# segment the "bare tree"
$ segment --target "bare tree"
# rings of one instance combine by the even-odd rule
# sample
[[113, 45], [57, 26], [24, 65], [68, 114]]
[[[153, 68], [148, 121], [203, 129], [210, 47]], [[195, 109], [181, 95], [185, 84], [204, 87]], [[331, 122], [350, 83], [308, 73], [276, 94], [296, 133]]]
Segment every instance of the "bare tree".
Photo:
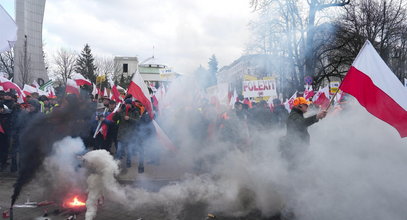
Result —
[[[252, 7], [255, 11], [259, 11], [262, 17], [260, 22], [263, 27], [259, 29], [263, 32], [257, 40], [257, 48], [262, 48], [262, 51], [276, 56], [277, 60], [287, 60], [285, 77], [292, 82], [291, 84], [299, 90], [303, 89], [304, 79], [305, 75], [314, 76], [317, 71], [318, 55], [322, 49], [321, 45], [327, 43], [321, 39], [322, 35], [318, 34], [320, 29], [326, 29], [326, 24], [334, 19], [328, 19], [328, 21], [320, 22], [316, 20], [318, 12], [334, 7], [344, 6], [349, 4], [349, 0], [261, 0], [251, 0], [250, 2]], [[318, 41], [316, 41], [316, 35], [318, 35]], [[323, 36], [329, 38], [331, 35]]]
[[347, 71], [366, 40], [368, 40], [372, 43], [386, 63], [390, 66], [400, 80], [407, 76], [407, 18], [407, 3], [402, 0], [362, 0], [353, 2], [348, 6], [344, 7], [345, 12], [338, 20], [335, 25], [336, 30], [333, 36], [335, 36], [334, 40], [326, 43], [317, 58], [324, 61], [327, 68], [323, 68], [326, 72], [318, 72], [315, 78], [316, 84], [331, 77], [342, 77]]
[[110, 87], [108, 81], [113, 80], [114, 82], [114, 78], [115, 68], [114, 61], [112, 57], [95, 57], [95, 65], [97, 68], [98, 75], [102, 75], [106, 76], [107, 81], [102, 82], [102, 86], [103, 88], [107, 88]]
[[54, 56], [54, 59], [55, 69], [53, 72], [55, 77], [65, 85], [68, 78], [70, 78], [75, 68], [76, 56], [77, 56], [75, 52], [62, 48], [60, 48]]
[[13, 78], [14, 76], [14, 54], [13, 50], [11, 50], [0, 54], [0, 72], [4, 72], [8, 74], [9, 78]]

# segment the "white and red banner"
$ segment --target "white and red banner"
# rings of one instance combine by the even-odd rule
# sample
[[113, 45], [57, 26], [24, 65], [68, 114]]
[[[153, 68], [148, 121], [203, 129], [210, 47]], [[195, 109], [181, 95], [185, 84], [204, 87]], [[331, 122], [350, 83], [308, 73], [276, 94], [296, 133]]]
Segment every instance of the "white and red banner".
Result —
[[96, 94], [98, 94], [98, 90], [97, 86], [93, 83], [93, 88], [91, 94], [95, 97]]
[[79, 92], [79, 87], [75, 81], [71, 79], [67, 79], [66, 86], [66, 93], [69, 94], [75, 94], [77, 95], [81, 94]]
[[147, 86], [141, 76], [138, 70], [137, 71], [133, 76], [132, 80], [129, 85], [127, 92], [127, 94], [131, 94], [134, 98], [140, 101], [145, 107], [151, 119], [155, 116], [154, 115], [152, 107], [151, 99]]
[[18, 95], [18, 99], [17, 102], [19, 103], [23, 103], [24, 101], [23, 97], [25, 96], [23, 92], [19, 86], [8, 79], [0, 76], [0, 86], [6, 91], [12, 89], [16, 91]]
[[92, 84], [91, 82], [80, 74], [78, 73], [74, 74], [73, 74], [71, 78], [76, 82], [78, 86], [88, 85], [91, 86]]
[[291, 97], [291, 98], [287, 100], [284, 104], [285, 108], [290, 112], [293, 106], [293, 104], [296, 97], [297, 99], [297, 92], [298, 94], [297, 90]]
[[238, 96], [236, 90], [237, 89], [234, 89], [233, 94], [231, 97], [229, 105], [233, 110], [234, 108], [234, 106], [237, 100]]
[[308, 100], [308, 99], [312, 98], [315, 94], [315, 92], [313, 90], [312, 85], [307, 84], [305, 87], [304, 96], [304, 98]]
[[25, 95], [32, 95], [30, 94], [35, 93], [37, 92], [37, 88], [34, 87], [29, 85], [25, 84], [23, 88], [23, 91]]
[[320, 107], [325, 109], [329, 106], [330, 102], [329, 96], [330, 98], [329, 91], [329, 86], [326, 86], [318, 91], [313, 98], [313, 103], [316, 105], [320, 106]]
[[118, 103], [121, 103], [123, 100], [118, 90], [116, 85], [113, 85], [111, 91], [111, 99]]
[[395, 75], [381, 58], [369, 41], [366, 41], [348, 72], [340, 87], [341, 90], [355, 97], [361, 105], [365, 107], [367, 111], [396, 128], [401, 137], [407, 137], [407, 90]]
[[265, 97], [269, 96], [272, 98], [278, 97], [277, 96], [276, 83], [274, 79], [269, 79], [265, 80], [257, 80], [243, 81], [243, 95], [245, 98], [258, 97]]

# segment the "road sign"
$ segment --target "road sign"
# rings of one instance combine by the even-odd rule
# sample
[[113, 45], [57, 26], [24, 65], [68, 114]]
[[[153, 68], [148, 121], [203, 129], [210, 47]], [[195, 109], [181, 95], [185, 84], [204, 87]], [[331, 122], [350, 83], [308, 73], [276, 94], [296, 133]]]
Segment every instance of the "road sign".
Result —
[[305, 76], [304, 79], [305, 84], [311, 85], [313, 81], [313, 78], [310, 76]]

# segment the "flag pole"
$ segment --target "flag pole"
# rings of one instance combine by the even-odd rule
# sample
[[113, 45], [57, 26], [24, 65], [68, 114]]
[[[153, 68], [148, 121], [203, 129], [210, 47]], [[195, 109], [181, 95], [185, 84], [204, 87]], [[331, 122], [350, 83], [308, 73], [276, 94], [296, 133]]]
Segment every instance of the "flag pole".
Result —
[[330, 103], [326, 109], [324, 110], [327, 111], [328, 111], [330, 107], [333, 103], [336, 96], [339, 91], [342, 84], [343, 80], [342, 80], [340, 85], [339, 85], [337, 90], [333, 96], [330, 101]]
[[[101, 128], [102, 121], [99, 121], [98, 125], [93, 136], [93, 138], [97, 138], [96, 137], [99, 132], [100, 126]], [[105, 108], [103, 114], [103, 118], [107, 110], [107, 108]]]

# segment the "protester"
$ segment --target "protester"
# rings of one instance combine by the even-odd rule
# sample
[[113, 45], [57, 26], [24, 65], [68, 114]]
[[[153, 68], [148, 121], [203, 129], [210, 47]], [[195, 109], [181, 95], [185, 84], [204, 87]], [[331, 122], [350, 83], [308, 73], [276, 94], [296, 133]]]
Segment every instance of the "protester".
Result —
[[276, 98], [277, 99], [273, 99], [273, 107], [271, 119], [271, 126], [275, 129], [280, 129], [285, 127], [287, 118], [289, 113], [288, 112], [284, 105], [282, 104], [280, 99]]
[[137, 123], [140, 118], [140, 113], [141, 109], [134, 106], [131, 97], [129, 97], [124, 100], [124, 104], [121, 109], [114, 117], [114, 121], [120, 121], [118, 132], [118, 148], [115, 157], [117, 159], [123, 158], [126, 154], [126, 163], [127, 167], [131, 167], [131, 158], [133, 154], [133, 151], [129, 144], [134, 140], [134, 134], [137, 127]]
[[287, 131], [286, 136], [282, 139], [281, 148], [282, 153], [285, 158], [292, 161], [298, 159], [298, 157], [304, 153], [306, 149], [310, 144], [310, 136], [308, 132], [308, 127], [317, 122], [328, 114], [326, 111], [321, 111], [317, 114], [307, 118], [304, 118], [304, 113], [306, 113], [311, 102], [302, 97], [299, 97], [294, 100], [294, 105], [289, 115], [286, 123]]

